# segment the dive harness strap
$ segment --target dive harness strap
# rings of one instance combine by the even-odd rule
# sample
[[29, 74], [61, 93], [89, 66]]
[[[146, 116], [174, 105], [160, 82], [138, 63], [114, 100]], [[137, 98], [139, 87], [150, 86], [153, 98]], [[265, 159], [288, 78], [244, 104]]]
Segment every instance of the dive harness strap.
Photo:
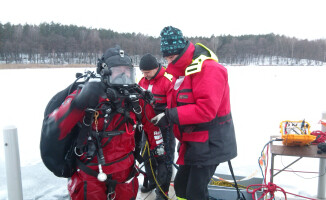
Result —
[[[110, 174], [109, 174], [107, 179], [106, 182], [108, 193], [113, 193], [117, 184], [129, 183], [134, 177], [138, 176], [139, 172], [139, 171], [134, 164], [133, 168], [125, 182], [121, 182], [121, 183], [117, 181], [112, 179], [112, 175]], [[78, 168], [87, 174], [96, 178], [97, 178], [99, 173], [96, 171], [90, 168], [84, 163], [81, 160], [77, 159], [77, 164]], [[105, 166], [111, 165], [113, 164], [121, 161], [129, 157], [132, 153], [132, 151], [125, 156], [120, 159], [117, 160], [110, 163], [107, 163], [103, 165]], [[88, 164], [91, 165], [91, 164], [92, 163]]]
[[[85, 172], [87, 174], [92, 176], [97, 177], [98, 173], [98, 172], [88, 167], [87, 165], [92, 166], [98, 165], [96, 164], [98, 163], [90, 163], [86, 165], [86, 164], [81, 161], [82, 160], [77, 159], [77, 164], [78, 168]], [[108, 166], [113, 164], [124, 160], [129, 157], [132, 153], [131, 151], [130, 153], [129, 153], [125, 156], [120, 159], [117, 160], [109, 163], [104, 164], [103, 166]]]

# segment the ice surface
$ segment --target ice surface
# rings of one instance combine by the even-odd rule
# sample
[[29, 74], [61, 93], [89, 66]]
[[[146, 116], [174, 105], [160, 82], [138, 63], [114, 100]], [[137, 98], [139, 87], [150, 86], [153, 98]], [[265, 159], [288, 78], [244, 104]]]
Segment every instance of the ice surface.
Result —
[[[271, 135], [279, 135], [279, 123], [284, 120], [300, 120], [304, 119], [310, 123], [313, 130], [320, 130], [319, 120], [323, 111], [326, 111], [326, 83], [325, 79], [326, 67], [302, 66], [234, 66], [228, 67], [231, 98], [231, 107], [235, 126], [238, 148], [238, 156], [232, 162], [235, 174], [241, 176], [249, 176], [258, 169], [258, 158], [264, 145], [268, 142]], [[76, 72], [84, 72], [85, 69], [70, 68], [68, 69], [36, 69], [0, 70], [0, 126], [2, 131], [3, 127], [10, 125], [16, 126], [18, 130], [19, 145], [23, 184], [23, 191], [24, 199], [67, 199], [67, 180], [55, 177], [51, 172], [46, 169], [41, 161], [39, 147], [41, 127], [45, 106], [52, 96], [74, 81]], [[317, 195], [317, 174], [301, 174], [290, 172], [284, 172], [273, 179], [275, 183], [290, 192], [313, 197]], [[7, 199], [7, 194], [4, 155], [4, 148], [0, 147], [0, 199]], [[301, 171], [318, 171], [318, 159], [304, 158], [290, 169]], [[277, 158], [275, 168], [280, 168], [292, 162], [296, 158], [286, 157]], [[229, 174], [228, 164], [221, 164], [216, 172]], [[261, 177], [260, 170], [254, 176]], [[0, 139], [1, 145], [4, 139], [1, 135]], [[138, 70], [138, 77], [142, 74]]]

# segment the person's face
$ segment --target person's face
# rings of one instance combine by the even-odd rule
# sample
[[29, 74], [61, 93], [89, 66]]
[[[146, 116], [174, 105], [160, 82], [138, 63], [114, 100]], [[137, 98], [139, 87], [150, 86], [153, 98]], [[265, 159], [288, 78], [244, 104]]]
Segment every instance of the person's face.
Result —
[[111, 76], [112, 78], [113, 79], [119, 75], [121, 74], [125, 74], [129, 79], [131, 76], [130, 67], [126, 66], [115, 66], [117, 67], [113, 67], [111, 68], [112, 72]]
[[163, 58], [166, 59], [168, 63], [169, 64], [173, 62], [178, 56], [179, 55], [171, 55]]
[[134, 78], [132, 74], [130, 73], [133, 73], [133, 69], [131, 67], [125, 66], [115, 66], [117, 67], [112, 67], [111, 70], [110, 82], [113, 84], [123, 85], [128, 84], [133, 84], [134, 82], [133, 78]]
[[141, 70], [142, 73], [147, 80], [151, 80], [155, 75], [157, 72], [158, 68], [154, 68], [156, 69], [148, 70]]

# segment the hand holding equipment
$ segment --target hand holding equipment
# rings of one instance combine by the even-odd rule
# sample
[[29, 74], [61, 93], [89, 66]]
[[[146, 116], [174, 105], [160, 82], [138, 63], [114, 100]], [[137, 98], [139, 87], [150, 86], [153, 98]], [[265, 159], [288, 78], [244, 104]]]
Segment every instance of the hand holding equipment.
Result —
[[89, 81], [82, 87], [80, 92], [78, 94], [78, 90], [74, 100], [74, 104], [79, 108], [81, 109], [90, 108], [95, 108], [98, 104], [100, 97], [105, 95], [105, 87], [103, 83], [101, 82], [93, 82]]
[[166, 112], [163, 112], [159, 114], [152, 118], [151, 121], [153, 124], [161, 128], [165, 128], [169, 126], [169, 120], [166, 114], [164, 113]]

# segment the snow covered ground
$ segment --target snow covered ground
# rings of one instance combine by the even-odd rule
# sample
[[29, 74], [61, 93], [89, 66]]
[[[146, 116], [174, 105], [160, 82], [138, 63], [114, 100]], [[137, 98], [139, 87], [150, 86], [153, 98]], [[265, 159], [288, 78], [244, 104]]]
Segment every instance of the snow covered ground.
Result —
[[[232, 161], [235, 174], [241, 176], [249, 176], [257, 170], [256, 177], [261, 177], [257, 160], [264, 145], [268, 142], [271, 135], [280, 135], [279, 125], [282, 120], [300, 120], [304, 119], [312, 125], [311, 130], [320, 130], [321, 126], [318, 122], [321, 118], [321, 113], [326, 110], [326, 84], [325, 80], [326, 68], [321, 66], [235, 66], [227, 67], [229, 74], [229, 81], [231, 92], [231, 106], [235, 125], [238, 147], [238, 157]], [[32, 69], [10, 70], [0, 70], [0, 122], [1, 134], [3, 128], [8, 125], [15, 125], [18, 130], [20, 157], [22, 173], [24, 199], [41, 199], [45, 200], [58, 199], [67, 199], [68, 195], [66, 188], [67, 180], [56, 177], [44, 167], [40, 157], [39, 147], [41, 127], [44, 109], [47, 103], [54, 94], [75, 80], [75, 72], [84, 72], [84, 69]], [[289, 192], [316, 198], [317, 192], [318, 174], [301, 174], [290, 172], [284, 172], [273, 179], [275, 183]], [[7, 193], [4, 154], [4, 148], [0, 147], [0, 200], [7, 198]], [[290, 168], [299, 171], [305, 170], [317, 172], [319, 165], [318, 159], [304, 158]], [[292, 162], [297, 158], [285, 157], [276, 159], [275, 169], [278, 169]], [[228, 164], [222, 164], [217, 168], [217, 173], [229, 174]], [[0, 142], [3, 143], [3, 136], [0, 136]]]

